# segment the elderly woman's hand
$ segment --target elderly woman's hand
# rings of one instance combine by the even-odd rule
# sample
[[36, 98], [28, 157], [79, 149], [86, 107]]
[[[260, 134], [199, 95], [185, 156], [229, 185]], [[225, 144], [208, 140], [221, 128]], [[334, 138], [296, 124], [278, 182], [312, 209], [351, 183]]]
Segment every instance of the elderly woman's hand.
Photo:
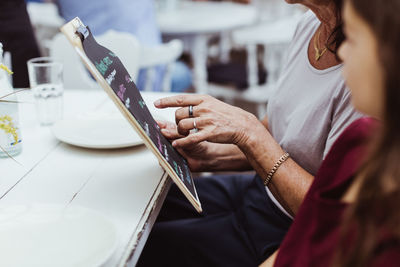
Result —
[[[177, 148], [191, 146], [206, 141], [217, 143], [234, 144], [240, 147], [246, 143], [250, 134], [258, 127], [262, 127], [265, 131], [264, 127], [255, 116], [239, 108], [229, 105], [210, 96], [204, 95], [181, 95], [160, 99], [154, 103], [157, 108], [182, 107], [176, 111], [176, 121], [178, 132], [182, 137], [174, 140], [172, 144]], [[190, 106], [194, 108], [191, 116], [190, 114]]]
[[[187, 160], [191, 171], [197, 172], [204, 171], [210, 171], [214, 170], [217, 166], [215, 151], [214, 147], [211, 143], [207, 142], [202, 142], [195, 144], [177, 149]], [[165, 137], [171, 141], [173, 141], [185, 137], [178, 133], [176, 124], [171, 122], [163, 121], [157, 121], [162, 133]]]

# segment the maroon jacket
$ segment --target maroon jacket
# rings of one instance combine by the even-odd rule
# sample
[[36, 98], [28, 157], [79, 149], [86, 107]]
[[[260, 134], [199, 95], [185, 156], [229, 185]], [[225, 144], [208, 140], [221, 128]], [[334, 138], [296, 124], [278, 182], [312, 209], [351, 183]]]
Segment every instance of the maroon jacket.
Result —
[[[275, 266], [288, 266], [292, 267], [297, 266], [301, 267], [310, 266], [330, 266], [337, 250], [342, 216], [347, 206], [345, 203], [341, 202], [341, 198], [351, 184], [362, 159], [365, 154], [366, 146], [366, 141], [371, 134], [372, 126], [377, 123], [372, 119], [368, 118], [362, 118], [352, 123], [337, 140], [322, 164], [308, 193], [295, 219], [280, 248], [275, 264]], [[381, 255], [370, 264], [374, 266], [399, 266], [400, 262], [400, 247], [395, 247]]]

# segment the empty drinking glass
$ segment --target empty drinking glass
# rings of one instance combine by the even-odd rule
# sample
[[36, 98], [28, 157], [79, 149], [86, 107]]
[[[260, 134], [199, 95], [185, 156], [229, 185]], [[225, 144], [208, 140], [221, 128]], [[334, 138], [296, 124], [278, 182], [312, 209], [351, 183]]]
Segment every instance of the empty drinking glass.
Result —
[[35, 58], [28, 61], [28, 68], [30, 84], [31, 89], [34, 95], [38, 119], [40, 124], [44, 126], [51, 125], [58, 120], [62, 118], [63, 112], [63, 66], [60, 62], [56, 62], [54, 59], [47, 57], [42, 57], [40, 58]]

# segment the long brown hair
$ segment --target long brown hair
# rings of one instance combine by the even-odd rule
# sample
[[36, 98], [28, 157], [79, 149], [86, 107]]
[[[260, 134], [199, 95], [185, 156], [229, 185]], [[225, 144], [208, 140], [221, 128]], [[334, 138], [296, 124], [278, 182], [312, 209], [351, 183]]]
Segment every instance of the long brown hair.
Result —
[[343, 31], [342, 11], [343, 5], [343, 0], [333, 0], [334, 3], [336, 8], [335, 13], [336, 11], [336, 24], [330, 35], [327, 40], [326, 44], [325, 44], [329, 51], [333, 53], [338, 57], [337, 52], [338, 54], [338, 50], [345, 38]]
[[[377, 40], [379, 49], [378, 54], [384, 73], [385, 86], [384, 111], [380, 136], [376, 143], [369, 159], [360, 171], [363, 181], [358, 195], [354, 203], [345, 214], [343, 225], [343, 233], [338, 254], [334, 265], [341, 266], [365, 266], [372, 261], [386, 249], [391, 246], [400, 244], [400, 105], [400, 51], [400, 0], [345, 0], [350, 3], [358, 15], [369, 25]], [[351, 245], [349, 249], [349, 238]]]

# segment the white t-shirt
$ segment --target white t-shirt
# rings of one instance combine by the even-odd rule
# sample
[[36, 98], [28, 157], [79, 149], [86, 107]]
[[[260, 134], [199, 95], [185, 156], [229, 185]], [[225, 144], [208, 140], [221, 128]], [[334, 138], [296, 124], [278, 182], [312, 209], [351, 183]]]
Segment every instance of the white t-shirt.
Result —
[[[318, 70], [311, 65], [308, 56], [309, 42], [321, 23], [312, 11], [308, 11], [299, 22], [292, 42], [287, 53], [287, 60], [279, 80], [271, 95], [267, 109], [267, 113], [270, 133], [283, 149], [289, 153], [292, 159], [308, 172], [315, 175], [327, 153], [342, 131], [352, 122], [362, 116], [351, 106], [351, 97], [341, 74], [342, 64], [323, 70]], [[268, 195], [281, 210], [288, 214], [280, 205], [267, 187]]]

